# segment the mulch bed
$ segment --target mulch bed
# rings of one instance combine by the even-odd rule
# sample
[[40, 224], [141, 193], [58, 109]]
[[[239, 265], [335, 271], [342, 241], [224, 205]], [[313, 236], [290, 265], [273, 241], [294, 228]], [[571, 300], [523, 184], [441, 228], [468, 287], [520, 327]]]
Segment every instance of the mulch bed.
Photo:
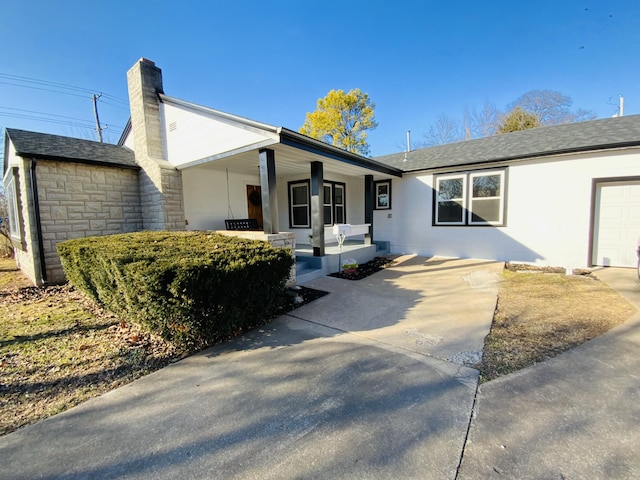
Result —
[[350, 280], [360, 280], [369, 276], [383, 269], [395, 264], [396, 262], [388, 258], [382, 257], [376, 257], [372, 260], [360, 265], [352, 272], [345, 272], [343, 271], [329, 274], [329, 276]]
[[287, 313], [293, 310], [311, 302], [328, 294], [329, 292], [314, 289], [302, 286], [296, 286], [288, 289], [289, 301], [281, 308], [279, 314]]

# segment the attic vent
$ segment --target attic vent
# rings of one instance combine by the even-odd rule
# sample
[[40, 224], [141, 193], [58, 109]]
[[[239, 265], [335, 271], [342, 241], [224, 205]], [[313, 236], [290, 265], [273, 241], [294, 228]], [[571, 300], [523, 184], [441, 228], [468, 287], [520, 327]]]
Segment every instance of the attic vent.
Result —
[[176, 130], [177, 128], [177, 123], [178, 122], [174, 121], [169, 124], [169, 131], [171, 132]]

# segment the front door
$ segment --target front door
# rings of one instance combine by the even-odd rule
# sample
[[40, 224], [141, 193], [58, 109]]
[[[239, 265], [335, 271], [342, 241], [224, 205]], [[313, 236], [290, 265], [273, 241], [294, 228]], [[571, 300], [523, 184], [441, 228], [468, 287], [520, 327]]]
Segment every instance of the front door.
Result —
[[248, 218], [254, 218], [257, 220], [259, 228], [262, 229], [263, 227], [262, 204], [261, 189], [260, 185], [247, 185], [246, 189], [247, 191], [247, 198]]

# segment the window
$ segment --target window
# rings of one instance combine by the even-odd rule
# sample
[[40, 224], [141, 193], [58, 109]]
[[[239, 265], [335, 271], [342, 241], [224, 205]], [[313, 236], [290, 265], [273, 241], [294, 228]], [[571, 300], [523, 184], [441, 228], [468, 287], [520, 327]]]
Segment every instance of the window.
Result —
[[9, 172], [9, 174], [6, 180], [5, 191], [7, 203], [8, 217], [9, 231], [11, 239], [20, 243], [22, 242], [22, 235], [21, 220], [18, 201], [17, 187], [18, 183], [18, 167], [13, 167]]
[[331, 182], [324, 182], [324, 225], [331, 225], [341, 223], [345, 223], [345, 186], [343, 183]]
[[474, 173], [470, 174], [470, 184], [471, 190], [470, 195], [469, 216], [468, 220], [469, 224], [503, 224], [503, 201], [502, 197], [504, 178], [504, 172], [494, 172], [492, 173]]
[[334, 223], [340, 223], [338, 224], [346, 223], [345, 204], [345, 184], [335, 183], [333, 185], [334, 194], [333, 199]]
[[309, 185], [309, 181], [305, 181], [301, 182], [295, 182], [289, 183], [290, 224], [292, 228], [299, 228], [310, 227], [310, 208]]
[[[311, 224], [310, 220], [311, 214], [310, 203], [310, 182], [307, 180], [289, 183], [289, 206], [290, 224], [291, 228], [310, 228]], [[345, 184], [336, 182], [324, 182], [323, 187], [323, 193], [324, 199], [322, 204], [325, 225], [331, 225], [335, 223], [346, 223]]]
[[466, 176], [445, 176], [437, 177], [436, 182], [436, 187], [437, 197], [435, 223], [439, 225], [461, 225], [465, 223], [464, 206], [464, 193], [466, 189]]
[[333, 195], [333, 186], [330, 184], [324, 184], [323, 189], [324, 187], [324, 202], [323, 206], [324, 212], [324, 225], [333, 225], [333, 201], [332, 203]]
[[375, 209], [391, 209], [391, 180], [381, 181], [375, 182]]
[[467, 172], [435, 176], [434, 225], [504, 225], [505, 183], [505, 170]]

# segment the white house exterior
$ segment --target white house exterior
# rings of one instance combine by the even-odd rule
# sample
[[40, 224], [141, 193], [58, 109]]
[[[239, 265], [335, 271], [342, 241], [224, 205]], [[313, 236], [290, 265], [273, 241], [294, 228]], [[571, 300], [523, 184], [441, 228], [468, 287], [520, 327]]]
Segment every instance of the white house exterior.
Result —
[[384, 252], [498, 260], [572, 269], [596, 266], [636, 266], [635, 250], [640, 232], [640, 115], [545, 127], [370, 159], [338, 149], [288, 129], [251, 120], [165, 95], [160, 68], [143, 58], [128, 71], [131, 118], [118, 146], [31, 132], [8, 130], [5, 141], [4, 180], [10, 202], [10, 222], [19, 265], [37, 285], [64, 280], [54, 246], [66, 238], [141, 230], [225, 230], [229, 219], [254, 219], [262, 230], [248, 235], [294, 247], [309, 243], [315, 257], [325, 257], [325, 247], [335, 240], [331, 226], [344, 223], [363, 225], [364, 255], [374, 257], [385, 244]]
[[[325, 257], [325, 246], [336, 238], [330, 233], [334, 222], [366, 225], [361, 261], [371, 258], [380, 251], [372, 241], [373, 191], [376, 182], [403, 176], [400, 169], [340, 149], [284, 128], [258, 122], [167, 96], [163, 92], [161, 70], [148, 60], [142, 59], [127, 72], [131, 117], [118, 146], [25, 131], [30, 140], [16, 149], [9, 134], [6, 138], [4, 180], [12, 197], [13, 213], [9, 219], [15, 234], [16, 257], [20, 266], [36, 284], [57, 283], [64, 280], [56, 253], [56, 242], [86, 234], [104, 234], [138, 230], [224, 230], [228, 220], [251, 218], [257, 221], [263, 233], [234, 233], [261, 239], [276, 245], [295, 248], [296, 244], [309, 244], [314, 256]], [[135, 199], [126, 196], [135, 217], [116, 224], [108, 220], [109, 210], [125, 211], [124, 206], [104, 194], [108, 187], [94, 185], [92, 166], [119, 169], [127, 175], [126, 188], [134, 188]], [[50, 181], [55, 182], [54, 202], [64, 202], [65, 209], [56, 209], [57, 224], [51, 227], [40, 220], [47, 215], [40, 206], [47, 202], [37, 186]], [[38, 175], [29, 167], [51, 157], [62, 164], [60, 174]], [[90, 166], [82, 182], [63, 173], [72, 162]], [[85, 196], [87, 211], [76, 212], [81, 198], [71, 195], [78, 188], [91, 194]], [[76, 215], [81, 215], [88, 228], [75, 228]], [[90, 202], [93, 192], [108, 212]]]
[[[503, 260], [545, 266], [564, 266], [568, 272], [593, 266], [636, 266], [636, 250], [640, 230], [640, 116], [630, 116], [535, 129], [411, 152], [385, 157], [377, 159], [398, 166], [405, 165], [403, 179], [394, 181], [393, 217], [377, 211], [374, 217], [377, 235], [390, 240], [392, 251], [437, 256]], [[462, 205], [460, 217], [439, 219], [438, 213], [446, 213], [446, 196], [437, 193], [449, 180], [462, 184], [462, 195], [453, 200]], [[479, 188], [474, 189], [488, 176], [501, 184], [493, 196]], [[473, 216], [474, 204], [479, 211], [484, 208], [490, 218], [486, 221]]]

